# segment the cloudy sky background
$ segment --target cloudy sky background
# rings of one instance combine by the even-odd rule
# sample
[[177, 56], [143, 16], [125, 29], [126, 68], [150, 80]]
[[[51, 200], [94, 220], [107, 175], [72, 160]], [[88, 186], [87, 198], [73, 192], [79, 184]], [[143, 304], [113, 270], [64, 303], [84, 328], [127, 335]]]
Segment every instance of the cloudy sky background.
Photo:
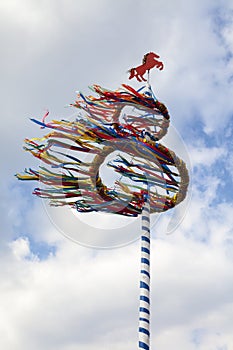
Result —
[[[61, 234], [75, 233], [80, 240], [100, 234], [111, 241], [125, 233], [128, 240], [134, 240], [140, 233], [140, 219], [130, 223], [118, 217], [111, 230], [112, 222], [107, 215], [84, 221], [65, 211], [61, 216], [59, 210], [51, 214], [40, 199], [33, 197], [31, 193], [36, 184], [17, 182], [13, 175], [26, 167], [38, 165], [37, 161], [22, 150], [23, 138], [41, 136], [43, 132], [29, 121], [30, 116], [40, 118], [47, 107], [53, 117], [62, 118], [70, 116], [74, 111], [63, 107], [74, 101], [76, 89], [88, 93], [88, 86], [94, 83], [114, 89], [127, 82], [127, 69], [139, 63], [146, 52], [153, 51], [159, 53], [165, 65], [164, 71], [151, 73], [151, 83], [158, 98], [166, 104], [172, 117], [173, 134], [184, 141], [192, 168], [192, 186], [189, 191], [192, 197], [183, 220], [175, 232], [166, 234], [171, 214], [165, 214], [157, 220], [152, 217], [152, 348], [160, 350], [175, 348], [181, 350], [231, 350], [233, 346], [233, 193], [232, 189], [233, 155], [232, 137], [233, 129], [233, 100], [232, 96], [233, 74], [233, 1], [216, 0], [165, 1], [109, 0], [49, 0], [45, 1], [27, 0], [1, 0], [0, 5], [1, 73], [1, 224], [0, 247], [0, 345], [3, 350], [72, 350], [135, 349], [137, 345], [140, 243], [136, 241], [117, 249], [92, 249], [76, 244]], [[182, 152], [175, 142], [170, 147], [180, 156]], [[102, 230], [94, 227], [97, 220]], [[137, 88], [141, 85], [133, 81], [133, 86]]]

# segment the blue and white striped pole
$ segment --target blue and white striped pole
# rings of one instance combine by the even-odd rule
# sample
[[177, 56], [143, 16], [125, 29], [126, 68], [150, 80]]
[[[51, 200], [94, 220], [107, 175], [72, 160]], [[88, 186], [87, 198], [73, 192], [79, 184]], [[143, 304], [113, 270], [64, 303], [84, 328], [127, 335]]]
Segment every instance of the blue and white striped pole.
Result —
[[142, 224], [141, 247], [141, 260], [140, 283], [140, 293], [139, 316], [139, 349], [148, 350], [150, 349], [150, 202], [149, 198], [148, 196], [142, 211]]

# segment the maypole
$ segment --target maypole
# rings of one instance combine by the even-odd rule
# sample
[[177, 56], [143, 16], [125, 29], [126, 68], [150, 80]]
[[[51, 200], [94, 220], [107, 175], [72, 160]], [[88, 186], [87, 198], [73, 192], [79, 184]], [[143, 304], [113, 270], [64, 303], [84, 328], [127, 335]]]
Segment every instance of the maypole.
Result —
[[148, 194], [145, 199], [145, 203], [142, 211], [141, 224], [142, 222], [141, 231], [142, 229], [141, 238], [141, 258], [140, 281], [140, 292], [139, 315], [139, 349], [144, 349], [149, 350], [150, 346], [150, 199]]
[[[149, 70], [154, 67], [163, 70], [163, 64], [156, 53], [151, 52], [144, 55], [142, 65], [131, 69], [129, 79], [135, 78], [140, 82], [144, 81], [147, 85], [135, 90], [131, 85], [123, 84], [121, 88], [113, 91], [94, 84], [91, 88], [97, 96], [84, 96], [80, 91], [75, 102], [70, 106], [78, 109], [77, 117], [73, 120], [54, 120], [47, 122], [48, 111], [41, 120], [31, 119], [34, 123], [50, 131], [43, 137], [39, 138], [25, 139], [25, 145], [24, 149], [45, 163], [36, 170], [29, 168], [22, 174], [15, 174], [19, 180], [36, 180], [43, 186], [35, 188], [33, 194], [49, 200], [51, 206], [67, 206], [82, 213], [93, 212], [112, 213], [132, 217], [142, 216], [140, 287], [139, 316], [139, 350], [150, 350], [150, 214], [164, 212], [171, 209], [184, 200], [189, 182], [188, 172], [185, 163], [173, 152], [158, 141], [168, 132], [170, 116], [166, 106], [155, 98], [149, 83]], [[107, 184], [104, 171], [108, 167], [120, 175], [113, 185]], [[148, 71], [148, 81], [143, 77]]]

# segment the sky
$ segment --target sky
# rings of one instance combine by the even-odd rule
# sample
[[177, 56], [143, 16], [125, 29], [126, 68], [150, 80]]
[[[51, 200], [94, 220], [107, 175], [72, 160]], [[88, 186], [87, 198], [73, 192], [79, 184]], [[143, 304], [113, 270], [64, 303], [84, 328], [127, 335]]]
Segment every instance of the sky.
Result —
[[[68, 210], [51, 210], [44, 201], [31, 195], [33, 189], [38, 184], [18, 182], [13, 175], [27, 167], [37, 167], [39, 163], [23, 150], [24, 137], [40, 137], [44, 132], [31, 123], [29, 117], [40, 118], [48, 108], [53, 117], [59, 119], [71, 116], [74, 111], [65, 107], [75, 100], [77, 90], [88, 93], [88, 86], [96, 84], [115, 90], [123, 83], [129, 83], [127, 69], [140, 63], [144, 54], [151, 51], [158, 53], [164, 63], [164, 70], [151, 73], [151, 84], [159, 100], [166, 104], [171, 116], [171, 128], [163, 142], [187, 161], [191, 178], [188, 197], [184, 204], [173, 213], [165, 213], [159, 217], [152, 215], [151, 269], [152, 273], [151, 312], [151, 349], [163, 350], [174, 348], [181, 350], [233, 350], [233, 190], [233, 148], [232, 144], [233, 128], [233, 1], [223, 0], [152, 0], [141, 1], [133, 0], [46, 0], [1, 0], [0, 5], [1, 75], [1, 153], [0, 268], [0, 345], [3, 350], [82, 350], [131, 350], [137, 347], [140, 249], [140, 219], [133, 220], [105, 215], [79, 216]], [[132, 81], [132, 86], [139, 89], [140, 83]]]

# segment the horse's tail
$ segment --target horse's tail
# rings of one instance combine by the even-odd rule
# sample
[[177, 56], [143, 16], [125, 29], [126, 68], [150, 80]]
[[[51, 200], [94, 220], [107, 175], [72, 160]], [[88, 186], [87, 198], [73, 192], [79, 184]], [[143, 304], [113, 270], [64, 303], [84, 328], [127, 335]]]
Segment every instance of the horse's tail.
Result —
[[132, 79], [135, 75], [135, 68], [133, 68], [128, 71], [130, 74], [129, 79]]

